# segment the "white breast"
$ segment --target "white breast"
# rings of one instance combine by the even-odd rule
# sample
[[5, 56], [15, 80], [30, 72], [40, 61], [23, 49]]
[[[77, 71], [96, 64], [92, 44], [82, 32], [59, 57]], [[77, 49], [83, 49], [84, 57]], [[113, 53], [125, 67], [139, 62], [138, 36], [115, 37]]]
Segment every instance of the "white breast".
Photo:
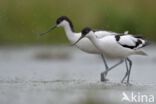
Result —
[[123, 47], [119, 44], [117, 42], [114, 36], [109, 36], [101, 39], [99, 39], [100, 43], [98, 46], [98, 47], [101, 51], [105, 53], [105, 55], [109, 56], [107, 57], [118, 58], [122, 58], [123, 56], [123, 58], [128, 56], [132, 54], [133, 52], [133, 50], [126, 48]]
[[84, 38], [77, 43], [76, 46], [83, 51], [88, 53], [92, 53], [99, 54], [100, 52], [93, 44], [89, 39], [85, 37], [86, 38]]

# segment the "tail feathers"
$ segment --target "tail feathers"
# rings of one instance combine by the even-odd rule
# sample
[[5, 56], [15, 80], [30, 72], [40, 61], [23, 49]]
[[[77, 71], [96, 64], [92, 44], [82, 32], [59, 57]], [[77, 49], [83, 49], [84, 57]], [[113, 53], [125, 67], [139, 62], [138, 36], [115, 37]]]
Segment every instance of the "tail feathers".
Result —
[[139, 55], [148, 56], [148, 54], [143, 51], [139, 50], [135, 51], [135, 54]]
[[[134, 49], [139, 49], [149, 45], [151, 44], [151, 42], [147, 40], [139, 39], [138, 40], [137, 44], [138, 42], [138, 46]], [[139, 45], [139, 43], [140, 43], [140, 44]]]
[[146, 40], [144, 45], [142, 46], [144, 47], [150, 45], [152, 43], [150, 41]]

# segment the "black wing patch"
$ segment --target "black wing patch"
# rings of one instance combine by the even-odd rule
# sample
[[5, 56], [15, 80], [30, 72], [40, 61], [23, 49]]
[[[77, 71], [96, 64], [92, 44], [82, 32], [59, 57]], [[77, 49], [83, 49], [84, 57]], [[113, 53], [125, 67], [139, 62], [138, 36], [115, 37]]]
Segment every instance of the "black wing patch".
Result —
[[119, 41], [120, 39], [120, 35], [116, 35], [115, 37], [116, 41]]
[[119, 44], [122, 46], [126, 48], [134, 49], [136, 47], [132, 46], [125, 45]]
[[[137, 39], [137, 42], [136, 40], [135, 45], [131, 46], [130, 45], [122, 44], [119, 42], [120, 38], [120, 35], [116, 35], [115, 38], [118, 43], [122, 46], [126, 48], [134, 49], [137, 48], [141, 43], [142, 45], [142, 41], [139, 39]], [[139, 38], [141, 38], [140, 35]]]
[[137, 48], [141, 43], [142, 45], [142, 42], [139, 38], [135, 43], [135, 44], [136, 45], [132, 46], [127, 45], [119, 44], [126, 48], [134, 49]]

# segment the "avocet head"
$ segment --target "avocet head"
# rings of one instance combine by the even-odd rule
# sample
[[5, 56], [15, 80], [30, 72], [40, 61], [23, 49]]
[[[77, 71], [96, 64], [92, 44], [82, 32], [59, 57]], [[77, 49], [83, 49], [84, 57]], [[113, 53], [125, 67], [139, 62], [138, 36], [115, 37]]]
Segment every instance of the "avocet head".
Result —
[[64, 26], [69, 25], [73, 32], [74, 30], [74, 28], [72, 23], [70, 19], [66, 16], [62, 16], [60, 17], [56, 20], [56, 24], [54, 26], [50, 27], [48, 31], [40, 34], [41, 35], [45, 35], [46, 34], [52, 30], [58, 27], [66, 27]]
[[81, 31], [82, 37], [88, 37], [95, 32], [89, 27], [87, 27], [85, 28]]
[[62, 27], [68, 24], [69, 24], [72, 29], [73, 27], [73, 25], [70, 19], [66, 16], [63, 16], [59, 17], [56, 21], [56, 25], [57, 27], [61, 27], [62, 25]]
[[88, 27], [84, 28], [81, 32], [81, 36], [73, 45], [77, 44], [79, 41], [85, 37], [89, 37], [90, 35], [94, 33], [92, 29]]

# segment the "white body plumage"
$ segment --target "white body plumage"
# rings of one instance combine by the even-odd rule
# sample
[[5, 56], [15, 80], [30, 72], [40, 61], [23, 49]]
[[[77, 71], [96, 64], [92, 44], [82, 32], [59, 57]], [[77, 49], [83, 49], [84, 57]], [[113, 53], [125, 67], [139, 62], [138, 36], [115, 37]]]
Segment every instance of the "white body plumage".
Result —
[[134, 55], [146, 55], [146, 53], [145, 53], [141, 50], [139, 49], [142, 48], [146, 43], [146, 41], [140, 38], [135, 37], [131, 35], [127, 35], [121, 36], [117, 35], [115, 36], [111, 35], [113, 36], [102, 37], [104, 38], [99, 38], [99, 39], [95, 36], [93, 31], [90, 32], [85, 36], [90, 39], [92, 43], [97, 47], [95, 48], [99, 48], [97, 49], [101, 51], [99, 52], [103, 52], [106, 56], [114, 58], [124, 58], [128, 57], [128, 56], [133, 54]]
[[[88, 38], [83, 38], [80, 42], [76, 44], [76, 48], [77, 47], [81, 50], [88, 53], [99, 54], [101, 53], [93, 44]], [[74, 30], [73, 32], [68, 21], [64, 21], [57, 26], [59, 27], [63, 27], [65, 31], [67, 37], [71, 44], [75, 43], [81, 36], [83, 34], [79, 33], [75, 33]], [[96, 38], [98, 38], [98, 39], [102, 38], [106, 36], [114, 35], [118, 35], [117, 34], [113, 32], [101, 31], [96, 31], [95, 34]]]

